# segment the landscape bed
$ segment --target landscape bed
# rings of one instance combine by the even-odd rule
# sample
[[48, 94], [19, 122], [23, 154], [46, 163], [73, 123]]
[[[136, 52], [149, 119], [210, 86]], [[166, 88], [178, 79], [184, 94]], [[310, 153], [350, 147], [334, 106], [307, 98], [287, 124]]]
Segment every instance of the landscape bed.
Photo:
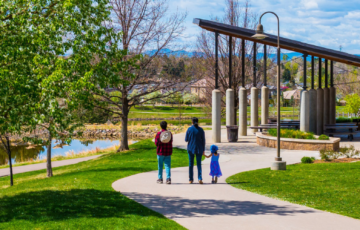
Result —
[[[340, 138], [336, 138], [330, 137], [329, 140], [309, 139], [286, 138], [281, 138], [280, 143], [280, 149], [299, 150], [308, 150], [310, 151], [326, 149], [327, 150], [339, 150]], [[277, 144], [277, 137], [275, 137], [259, 132], [256, 133], [257, 140], [257, 144], [261, 146], [273, 148], [276, 148]], [[316, 139], [318, 137], [314, 135]]]

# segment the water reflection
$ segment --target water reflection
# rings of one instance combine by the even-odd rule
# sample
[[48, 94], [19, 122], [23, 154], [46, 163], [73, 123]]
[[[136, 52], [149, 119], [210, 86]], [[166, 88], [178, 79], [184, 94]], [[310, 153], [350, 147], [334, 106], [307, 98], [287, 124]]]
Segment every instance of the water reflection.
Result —
[[[97, 148], [102, 149], [108, 148], [120, 144], [120, 140], [110, 139], [91, 139], [93, 140], [87, 139], [74, 139], [69, 146], [64, 146], [61, 148], [52, 148], [52, 157], [61, 156], [59, 155], [66, 156], [70, 152], [77, 154], [77, 153], [90, 150], [93, 150]], [[18, 163], [30, 161], [38, 159], [42, 159], [46, 158], [46, 153], [47, 149], [46, 146], [35, 146], [32, 148], [27, 148], [27, 146], [15, 146], [11, 148], [12, 152], [12, 163]], [[9, 163], [8, 159], [8, 155], [4, 149], [0, 148], [0, 165], [4, 165]], [[54, 139], [52, 142], [52, 147], [56, 146], [57, 144]]]

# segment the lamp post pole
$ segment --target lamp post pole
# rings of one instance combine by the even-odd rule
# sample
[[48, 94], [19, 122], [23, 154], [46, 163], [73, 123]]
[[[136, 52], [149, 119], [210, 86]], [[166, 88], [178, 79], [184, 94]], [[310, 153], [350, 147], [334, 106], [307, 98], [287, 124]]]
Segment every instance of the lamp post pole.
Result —
[[257, 27], [256, 33], [253, 37], [257, 39], [264, 39], [269, 36], [264, 34], [263, 30], [263, 26], [261, 24], [261, 20], [264, 15], [268, 13], [270, 13], [276, 16], [278, 24], [278, 28], [277, 47], [277, 156], [274, 163], [271, 168], [274, 170], [285, 170], [286, 168], [286, 162], [283, 162], [280, 153], [280, 116], [281, 118], [280, 109], [280, 23], [278, 15], [276, 13], [269, 11], [267, 11], [261, 15], [259, 20], [259, 24]]

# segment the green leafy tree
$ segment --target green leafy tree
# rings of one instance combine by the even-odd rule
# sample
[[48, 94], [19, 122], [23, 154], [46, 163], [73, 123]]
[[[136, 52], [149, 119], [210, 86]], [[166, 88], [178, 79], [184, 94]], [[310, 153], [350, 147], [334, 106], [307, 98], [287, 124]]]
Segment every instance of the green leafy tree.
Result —
[[[78, 92], [86, 87], [90, 87], [87, 80], [92, 73], [92, 69], [88, 69], [81, 63], [86, 63], [91, 57], [95, 46], [104, 52], [106, 48], [106, 41], [102, 40], [106, 31], [101, 23], [108, 18], [109, 14], [108, 2], [104, 0], [78, 0], [70, 1], [48, 0], [12, 0], [0, 2], [0, 57], [0, 114], [0, 137], [2, 146], [8, 154], [10, 160], [11, 156], [10, 139], [16, 135], [21, 135], [33, 129], [40, 124], [48, 123], [51, 119], [56, 121], [50, 129], [59, 129], [59, 124], [66, 126], [67, 122], [61, 121], [63, 113], [58, 114], [60, 108], [55, 98], [62, 95], [64, 91], [71, 88]], [[13, 184], [11, 159], [10, 161], [10, 184]], [[76, 94], [79, 99], [84, 99], [87, 93], [81, 94]], [[62, 58], [72, 53], [76, 54], [69, 58]], [[67, 106], [72, 107], [74, 102], [69, 102]], [[62, 88], [65, 84], [69, 87]]]
[[346, 95], [344, 99], [346, 102], [345, 111], [349, 113], [355, 113], [358, 117], [360, 114], [360, 96], [357, 94], [352, 94], [350, 95]]

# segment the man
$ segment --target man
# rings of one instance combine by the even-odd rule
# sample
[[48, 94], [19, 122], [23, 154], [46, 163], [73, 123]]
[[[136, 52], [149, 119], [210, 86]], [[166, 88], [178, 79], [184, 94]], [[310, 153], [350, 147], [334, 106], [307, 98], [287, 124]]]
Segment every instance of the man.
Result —
[[198, 124], [198, 117], [197, 119], [196, 117], [192, 119], [192, 126], [188, 128], [187, 133], [186, 131], [185, 141], [188, 142], [187, 149], [189, 157], [189, 183], [192, 184], [194, 180], [193, 175], [194, 158], [196, 157], [198, 173], [198, 176], [199, 184], [203, 184], [202, 177], [202, 168], [201, 166], [202, 156], [205, 152], [205, 135], [204, 131]]
[[163, 166], [165, 163], [166, 177], [167, 175], [166, 184], [171, 184], [171, 162], [172, 148], [172, 144], [173, 140], [171, 132], [167, 131], [167, 121], [163, 121], [159, 123], [162, 130], [162, 131], [158, 132], [155, 138], [155, 144], [157, 147], [158, 170], [158, 178], [157, 183], [163, 184]]

